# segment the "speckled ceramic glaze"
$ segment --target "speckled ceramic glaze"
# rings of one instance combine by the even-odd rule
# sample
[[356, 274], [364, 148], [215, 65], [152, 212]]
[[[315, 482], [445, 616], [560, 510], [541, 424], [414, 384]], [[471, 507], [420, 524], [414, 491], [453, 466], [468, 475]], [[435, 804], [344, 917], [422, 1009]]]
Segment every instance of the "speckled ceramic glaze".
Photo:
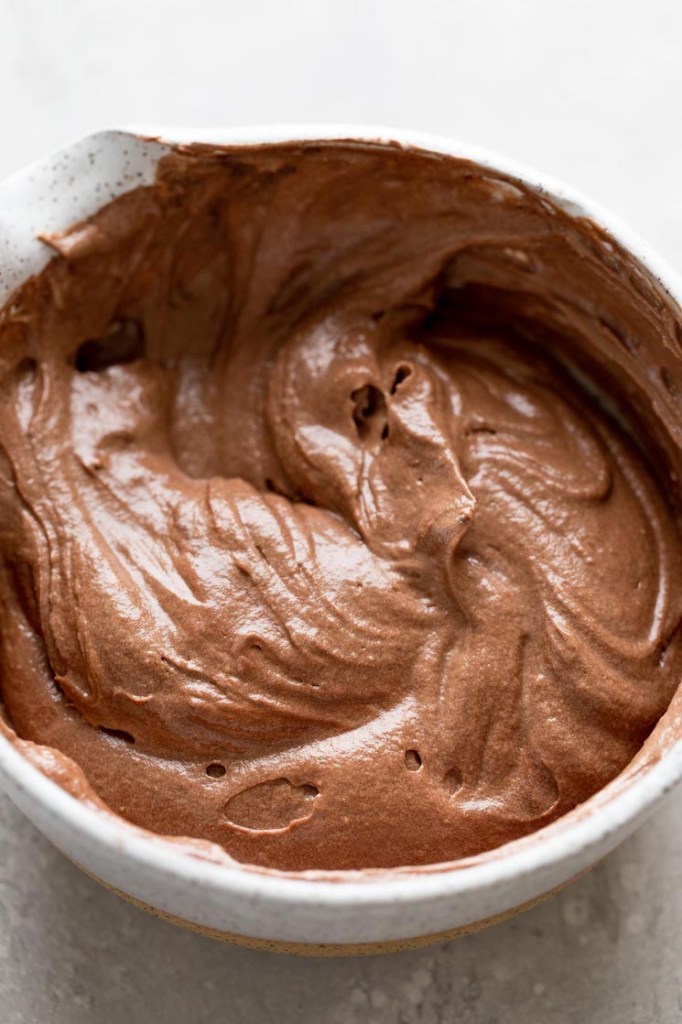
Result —
[[[568, 816], [524, 840], [512, 843], [483, 860], [412, 871], [358, 873], [318, 879], [278, 875], [207, 861], [173, 843], [141, 832], [123, 821], [77, 801], [31, 766], [8, 741], [0, 736], [0, 784], [35, 825], [82, 868], [125, 897], [165, 917], [215, 936], [255, 945], [301, 952], [376, 952], [450, 936], [501, 919], [558, 888], [597, 862], [638, 826], [682, 777], [682, 701], [677, 699], [663, 718], [662, 757], [620, 778]], [[197, 131], [154, 126], [94, 133], [0, 184], [0, 302], [5, 300], [19, 284], [44, 266], [52, 254], [35, 236], [65, 228], [119, 194], [152, 180], [156, 164], [171, 142], [250, 143], [329, 138], [391, 140], [473, 160], [507, 173], [550, 195], [570, 213], [597, 221], [646, 266], [678, 302], [682, 299], [682, 282], [648, 247], [605, 212], [566, 187], [511, 162], [454, 141], [388, 129], [345, 125]]]

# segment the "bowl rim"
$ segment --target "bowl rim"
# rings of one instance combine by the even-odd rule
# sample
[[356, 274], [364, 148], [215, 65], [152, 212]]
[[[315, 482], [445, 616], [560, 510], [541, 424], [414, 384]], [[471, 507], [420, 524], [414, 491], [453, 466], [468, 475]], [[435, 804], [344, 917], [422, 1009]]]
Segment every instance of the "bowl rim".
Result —
[[[675, 743], [663, 756], [620, 787], [617, 778], [581, 805], [585, 812], [569, 823], [562, 818], [525, 838], [503, 845], [481, 862], [452, 862], [420, 868], [374, 869], [367, 873], [351, 871], [308, 873], [281, 873], [246, 865], [207, 859], [176, 841], [152, 834], [73, 796], [31, 764], [9, 739], [0, 733], [0, 781], [9, 780], [8, 790], [20, 793], [77, 832], [82, 839], [106, 846], [142, 867], [187, 883], [246, 898], [265, 898], [284, 907], [302, 905], [332, 907], [351, 904], [364, 909], [391, 903], [429, 902], [469, 894], [552, 869], [594, 849], [596, 856], [613, 836], [640, 823], [682, 779], [682, 740]], [[0, 209], [6, 184], [30, 176], [32, 171], [87, 140], [134, 136], [160, 144], [159, 157], [165, 144], [254, 145], [327, 140], [388, 143], [467, 160], [517, 179], [549, 198], [573, 216], [591, 218], [630, 253], [650, 272], [675, 303], [682, 304], [682, 278], [640, 237], [612, 213], [571, 186], [524, 163], [453, 138], [404, 129], [358, 124], [307, 124], [303, 123], [225, 128], [199, 128], [153, 125], [116, 126], [89, 133], [12, 175], [0, 184]], [[597, 813], [589, 812], [598, 800]]]

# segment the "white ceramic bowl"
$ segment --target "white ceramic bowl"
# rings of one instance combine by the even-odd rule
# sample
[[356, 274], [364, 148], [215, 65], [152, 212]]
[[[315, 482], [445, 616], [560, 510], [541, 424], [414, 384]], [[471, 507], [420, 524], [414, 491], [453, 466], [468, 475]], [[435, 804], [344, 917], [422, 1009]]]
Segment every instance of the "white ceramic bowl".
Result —
[[[570, 815], [528, 838], [510, 844], [482, 860], [427, 869], [375, 872], [366, 876], [350, 873], [331, 879], [279, 875], [201, 859], [177, 844], [148, 835], [117, 818], [79, 802], [33, 767], [10, 742], [0, 736], [0, 784], [31, 821], [71, 859], [109, 886], [158, 913], [209, 932], [255, 945], [313, 953], [378, 951], [412, 945], [474, 929], [539, 899], [590, 867], [632, 832], [682, 778], [682, 697], [680, 693], [658, 727], [663, 756], [629, 771]], [[597, 221], [642, 263], [679, 304], [682, 299], [682, 281], [646, 245], [609, 214], [569, 188], [516, 163], [456, 141], [386, 128], [345, 126], [296, 126], [202, 131], [154, 126], [101, 132], [82, 139], [0, 184], [0, 304], [19, 283], [43, 266], [51, 255], [35, 235], [68, 227], [112, 197], [153, 179], [155, 164], [171, 143], [199, 141], [216, 144], [242, 144], [323, 138], [387, 140], [473, 160], [518, 178], [549, 195], [571, 213]]]

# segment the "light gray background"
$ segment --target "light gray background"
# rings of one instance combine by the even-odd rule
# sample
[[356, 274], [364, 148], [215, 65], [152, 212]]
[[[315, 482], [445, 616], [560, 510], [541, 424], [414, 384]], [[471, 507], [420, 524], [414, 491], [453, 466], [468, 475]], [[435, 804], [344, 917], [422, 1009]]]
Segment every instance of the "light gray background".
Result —
[[[114, 123], [236, 124], [324, 120], [372, 122], [444, 133], [501, 150], [573, 183], [622, 215], [682, 270], [682, 3], [678, 0], [373, 0], [210, 0], [0, 0], [0, 176], [91, 129]], [[353, 1024], [675, 1024], [682, 1021], [682, 796], [678, 794], [638, 834], [582, 881], [540, 907], [492, 931], [420, 952], [346, 961], [297, 960], [223, 946], [160, 923], [108, 894], [66, 862], [6, 801], [0, 799], [0, 1023], [5, 1024], [157, 1024], [269, 1024]]]

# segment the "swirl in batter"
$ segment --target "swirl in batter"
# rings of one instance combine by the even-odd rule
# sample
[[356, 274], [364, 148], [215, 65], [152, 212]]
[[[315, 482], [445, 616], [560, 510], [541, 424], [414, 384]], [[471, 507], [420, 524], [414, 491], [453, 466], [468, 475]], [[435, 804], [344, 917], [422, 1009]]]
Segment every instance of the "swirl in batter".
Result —
[[63, 235], [47, 239], [59, 255], [6, 306], [0, 328], [0, 412], [1, 688], [7, 719], [19, 737], [58, 752], [55, 762], [113, 811], [152, 831], [214, 841], [239, 860], [287, 870], [386, 867], [447, 861], [483, 852], [550, 823], [597, 791], [628, 765], [665, 709], [680, 679], [681, 550], [664, 433], [629, 361], [675, 328], [666, 302], [599, 232], [516, 183], [465, 162], [389, 147], [332, 143], [176, 152], [162, 162], [156, 184], [127, 194]]

